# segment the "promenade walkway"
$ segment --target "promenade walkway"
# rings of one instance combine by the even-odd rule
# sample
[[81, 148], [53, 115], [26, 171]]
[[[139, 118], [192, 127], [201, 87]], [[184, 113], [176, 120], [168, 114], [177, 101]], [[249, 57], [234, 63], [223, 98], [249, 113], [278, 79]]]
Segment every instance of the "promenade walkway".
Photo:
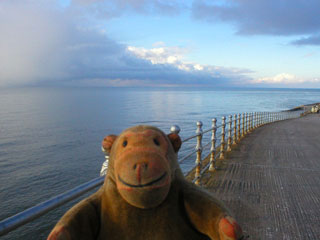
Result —
[[212, 174], [206, 173], [202, 179], [201, 184], [223, 201], [232, 210], [244, 231], [253, 240], [262, 240], [267, 239], [280, 240], [284, 239], [291, 240], [313, 240], [320, 239], [320, 114], [311, 114], [301, 118], [277, 122], [260, 127], [245, 137], [231, 153], [226, 160], [220, 161], [219, 165], [221, 169], [216, 171]]

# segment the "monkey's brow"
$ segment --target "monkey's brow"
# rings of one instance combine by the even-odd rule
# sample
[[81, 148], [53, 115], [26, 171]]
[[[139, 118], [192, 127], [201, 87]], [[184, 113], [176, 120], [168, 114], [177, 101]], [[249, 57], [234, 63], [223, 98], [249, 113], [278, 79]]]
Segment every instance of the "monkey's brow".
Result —
[[149, 130], [145, 130], [142, 132], [130, 132], [132, 131], [125, 133], [124, 137], [138, 136], [142, 136], [146, 137], [151, 136], [155, 134], [158, 136], [159, 136], [156, 131], [148, 129]]

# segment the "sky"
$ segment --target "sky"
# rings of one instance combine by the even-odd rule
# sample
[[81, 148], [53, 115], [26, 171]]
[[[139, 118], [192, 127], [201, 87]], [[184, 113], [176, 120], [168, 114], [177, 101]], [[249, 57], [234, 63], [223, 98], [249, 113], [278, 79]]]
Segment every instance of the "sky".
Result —
[[175, 0], [166, 1], [162, 0], [0, 0], [0, 87], [33, 86], [153, 87], [241, 87], [320, 88], [320, 0], [191, 0], [187, 1]]

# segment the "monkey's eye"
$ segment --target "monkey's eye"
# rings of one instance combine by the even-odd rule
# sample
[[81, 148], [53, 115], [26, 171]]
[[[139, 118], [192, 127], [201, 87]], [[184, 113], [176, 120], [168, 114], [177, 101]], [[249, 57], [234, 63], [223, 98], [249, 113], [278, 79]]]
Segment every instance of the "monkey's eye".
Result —
[[122, 144], [123, 147], [126, 147], [128, 143], [127, 139], [126, 141], [125, 139]]
[[155, 144], [155, 145], [160, 146], [160, 141], [159, 143], [158, 139], [154, 138], [153, 141]]

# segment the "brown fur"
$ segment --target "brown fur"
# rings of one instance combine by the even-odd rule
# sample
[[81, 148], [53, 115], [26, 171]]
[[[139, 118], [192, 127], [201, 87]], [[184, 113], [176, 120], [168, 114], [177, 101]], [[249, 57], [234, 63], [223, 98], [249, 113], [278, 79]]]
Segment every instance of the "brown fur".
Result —
[[153, 239], [157, 240], [174, 239], [213, 239], [230, 240], [241, 239], [242, 235], [241, 229], [224, 206], [206, 191], [186, 181], [177, 161], [177, 153], [181, 145], [180, 137], [176, 134], [170, 134], [166, 136], [163, 132], [156, 128], [148, 126], [137, 126], [124, 131], [119, 137], [111, 135], [105, 138], [102, 145], [106, 151], [110, 152], [110, 157], [108, 170], [104, 184], [98, 191], [69, 210], [56, 225], [49, 236], [48, 240], [93, 239], [112, 239], [119, 240], [128, 239], [132, 240], [139, 239]]

